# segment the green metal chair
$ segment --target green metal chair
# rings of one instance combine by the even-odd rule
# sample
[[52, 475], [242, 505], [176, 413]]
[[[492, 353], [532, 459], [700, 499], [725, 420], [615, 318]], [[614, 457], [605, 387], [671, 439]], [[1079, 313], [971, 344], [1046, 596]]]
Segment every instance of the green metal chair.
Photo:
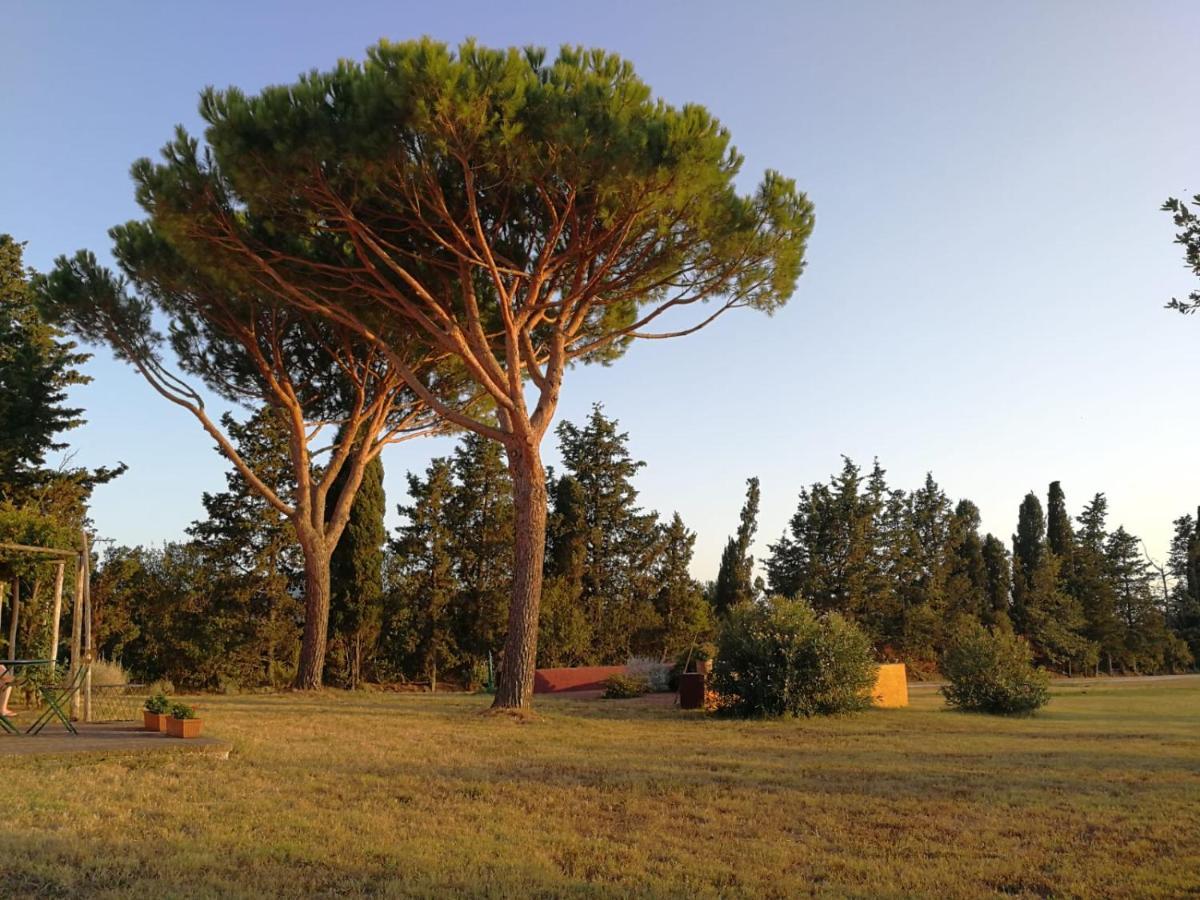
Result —
[[46, 706], [25, 732], [28, 736], [40, 733], [44, 727], [57, 717], [71, 734], [78, 734], [78, 730], [70, 720], [69, 705], [72, 698], [82, 688], [89, 666], [85, 664], [81, 666], [63, 682], [57, 683], [53, 682], [39, 683], [37, 687]]

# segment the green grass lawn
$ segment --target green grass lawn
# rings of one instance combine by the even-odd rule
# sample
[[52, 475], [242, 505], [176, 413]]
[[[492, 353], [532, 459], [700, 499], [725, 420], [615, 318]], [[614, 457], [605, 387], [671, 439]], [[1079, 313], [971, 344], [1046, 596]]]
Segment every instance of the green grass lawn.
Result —
[[1152, 896], [1200, 894], [1200, 684], [1197, 680], [1057, 687], [1050, 707], [1032, 719], [1004, 719], [949, 712], [931, 690], [915, 692], [912, 707], [824, 721], [726, 722], [640, 702], [539, 700], [540, 720], [527, 724], [479, 714], [489, 701], [481, 696], [344, 694], [200, 698], [207, 731], [233, 742], [227, 762], [187, 755], [73, 759], [3, 758], [4, 820], [0, 835], [0, 895], [293, 895], [708, 896], [712, 895], [947, 896]]

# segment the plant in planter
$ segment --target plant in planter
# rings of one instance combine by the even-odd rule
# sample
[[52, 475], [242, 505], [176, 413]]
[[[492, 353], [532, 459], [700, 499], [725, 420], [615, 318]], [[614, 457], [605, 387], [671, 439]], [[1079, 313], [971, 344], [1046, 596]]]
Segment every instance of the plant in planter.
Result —
[[171, 716], [167, 723], [167, 732], [170, 736], [180, 738], [194, 738], [200, 736], [202, 722], [197, 716], [196, 710], [192, 707], [185, 704], [176, 704], [171, 707]]
[[162, 692], [149, 697], [145, 702], [143, 709], [144, 729], [148, 731], [161, 732], [166, 731], [169, 717], [170, 703], [167, 697]]

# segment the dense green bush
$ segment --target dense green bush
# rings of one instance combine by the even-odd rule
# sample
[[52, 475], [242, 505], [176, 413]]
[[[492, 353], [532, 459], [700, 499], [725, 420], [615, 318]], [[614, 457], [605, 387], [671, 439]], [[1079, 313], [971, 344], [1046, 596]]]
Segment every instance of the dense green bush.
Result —
[[998, 628], [989, 630], [976, 621], [960, 627], [943, 655], [940, 669], [950, 683], [941, 689], [949, 705], [958, 709], [999, 714], [1031, 713], [1049, 701], [1049, 675], [1042, 669], [1033, 667], [1031, 650], [1024, 639], [1008, 630]]
[[624, 699], [642, 696], [650, 691], [650, 684], [644, 676], [615, 674], [604, 680], [605, 690], [603, 696], [607, 699]]
[[762, 603], [746, 603], [731, 610], [721, 631], [713, 674], [713, 685], [720, 698], [718, 707], [724, 712], [745, 717], [830, 714], [853, 711], [868, 707], [877, 672], [870, 640], [855, 624], [835, 613], [818, 617], [806, 602], [773, 596]]

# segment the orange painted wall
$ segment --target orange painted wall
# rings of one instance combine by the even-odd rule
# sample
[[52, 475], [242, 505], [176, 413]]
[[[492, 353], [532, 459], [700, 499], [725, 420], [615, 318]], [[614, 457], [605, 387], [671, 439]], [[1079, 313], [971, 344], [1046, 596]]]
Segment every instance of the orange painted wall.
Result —
[[886, 664], [880, 666], [875, 687], [872, 692], [872, 702], [874, 706], [881, 708], [899, 708], [908, 706], [908, 691], [905, 664]]

